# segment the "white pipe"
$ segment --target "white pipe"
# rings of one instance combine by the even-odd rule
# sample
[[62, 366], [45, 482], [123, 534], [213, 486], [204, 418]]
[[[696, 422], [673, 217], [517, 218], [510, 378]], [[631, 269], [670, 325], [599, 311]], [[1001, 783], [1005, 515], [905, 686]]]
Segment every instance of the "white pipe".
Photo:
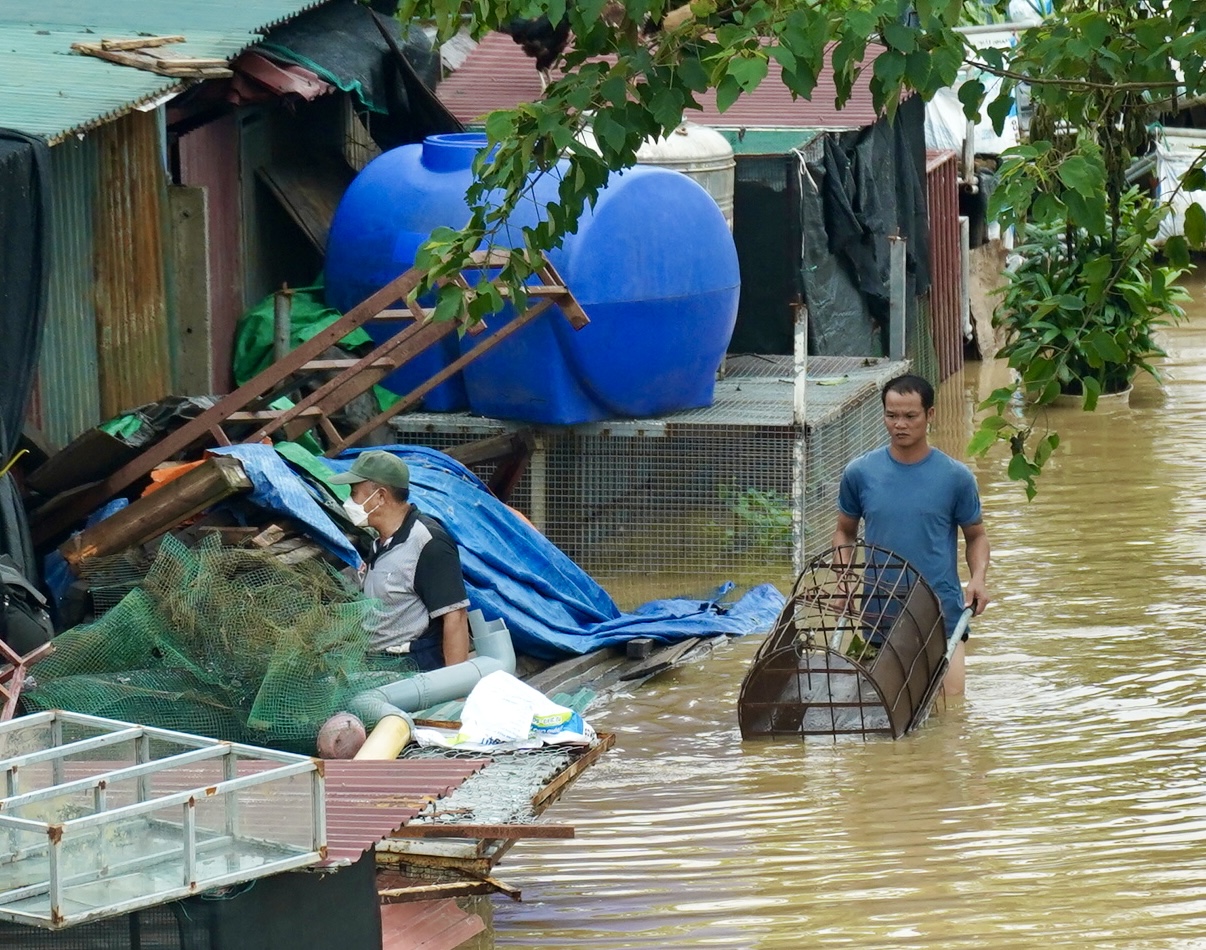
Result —
[[502, 619], [487, 622], [479, 609], [468, 613], [476, 657], [459, 664], [420, 674], [360, 693], [353, 697], [348, 710], [355, 714], [370, 728], [386, 716], [395, 715], [410, 721], [409, 713], [463, 697], [486, 675], [501, 670], [513, 675], [516, 668], [516, 658], [509, 631]]

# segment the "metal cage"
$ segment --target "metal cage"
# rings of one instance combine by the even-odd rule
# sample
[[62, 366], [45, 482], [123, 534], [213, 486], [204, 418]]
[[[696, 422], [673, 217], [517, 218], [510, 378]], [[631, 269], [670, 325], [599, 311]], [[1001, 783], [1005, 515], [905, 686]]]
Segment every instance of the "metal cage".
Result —
[[902, 736], [924, 720], [947, 667], [947, 643], [939, 600], [914, 567], [891, 551], [861, 542], [832, 549], [818, 556], [802, 571], [778, 620], [759, 649], [743, 681], [739, 699], [739, 722], [743, 738], [788, 735], [835, 737], [842, 734]]

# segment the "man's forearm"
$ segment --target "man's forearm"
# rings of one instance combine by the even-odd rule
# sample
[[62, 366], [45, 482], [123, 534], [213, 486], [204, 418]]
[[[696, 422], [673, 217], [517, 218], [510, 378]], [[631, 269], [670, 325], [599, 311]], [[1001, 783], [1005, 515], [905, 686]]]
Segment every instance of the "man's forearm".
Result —
[[451, 666], [468, 660], [470, 640], [467, 609], [461, 608], [447, 613], [443, 617], [442, 642], [445, 665]]
[[983, 582], [986, 578], [990, 560], [990, 546], [987, 535], [982, 534], [966, 543], [966, 560], [972, 579]]

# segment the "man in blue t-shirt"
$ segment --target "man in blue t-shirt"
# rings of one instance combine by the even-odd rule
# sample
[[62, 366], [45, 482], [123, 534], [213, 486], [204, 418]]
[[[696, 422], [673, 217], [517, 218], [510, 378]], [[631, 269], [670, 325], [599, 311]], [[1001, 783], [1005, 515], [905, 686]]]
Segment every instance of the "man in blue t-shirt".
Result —
[[[889, 445], [867, 453], [852, 461], [843, 474], [839, 493], [837, 525], [832, 542], [835, 547], [856, 543], [861, 519], [864, 541], [897, 553], [917, 569], [939, 598], [950, 637], [965, 606], [972, 606], [978, 616], [989, 602], [986, 580], [991, 550], [981, 517], [981, 507], [975, 478], [967, 467], [928, 444], [928, 429], [934, 415], [934, 389], [925, 379], [911, 374], [891, 379], [883, 388], [884, 421], [890, 440]], [[943, 683], [948, 696], [964, 692], [964, 646], [958, 645]], [[958, 572], [958, 531], [962, 530], [970, 577], [965, 590], [961, 588]]]

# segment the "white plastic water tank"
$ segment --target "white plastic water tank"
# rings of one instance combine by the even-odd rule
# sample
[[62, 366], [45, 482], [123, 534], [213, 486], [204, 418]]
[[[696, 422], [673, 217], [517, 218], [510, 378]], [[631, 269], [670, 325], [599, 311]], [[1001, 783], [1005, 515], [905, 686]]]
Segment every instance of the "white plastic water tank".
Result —
[[667, 137], [644, 142], [636, 154], [639, 164], [656, 165], [674, 169], [696, 180], [713, 198], [722, 211], [731, 232], [733, 224], [735, 165], [734, 151], [723, 135], [711, 128], [685, 121]]

